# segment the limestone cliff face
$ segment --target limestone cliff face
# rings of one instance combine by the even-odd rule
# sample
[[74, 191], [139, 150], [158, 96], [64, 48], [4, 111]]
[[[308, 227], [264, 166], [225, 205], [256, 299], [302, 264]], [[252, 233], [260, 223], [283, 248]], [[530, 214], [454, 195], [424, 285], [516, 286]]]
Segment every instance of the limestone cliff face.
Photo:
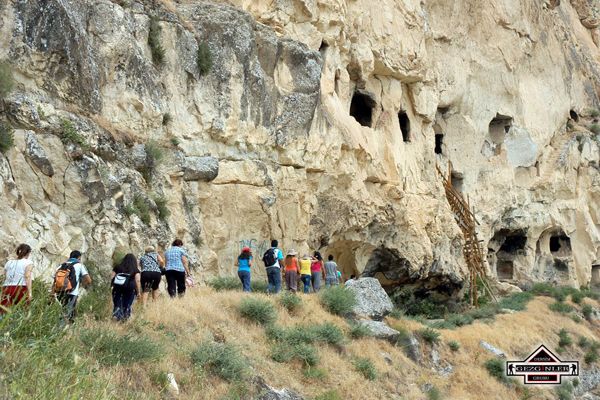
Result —
[[[462, 237], [448, 205], [435, 165], [451, 166], [455, 184], [474, 205], [492, 276], [519, 282], [546, 280], [575, 285], [589, 285], [594, 265], [600, 264], [600, 197], [599, 136], [589, 131], [599, 107], [600, 55], [598, 48], [598, 7], [594, 1], [452, 1], [233, 0], [229, 2], [207, 1], [11, 0], [0, 5], [0, 59], [10, 60], [18, 86], [4, 101], [3, 117], [15, 127], [16, 146], [0, 159], [0, 239], [5, 257], [19, 241], [35, 247], [36, 274], [42, 274], [74, 247], [82, 248], [95, 263], [107, 266], [115, 248], [140, 250], [148, 243], [168, 244], [175, 236], [182, 237], [202, 278], [232, 273], [234, 259], [242, 245], [250, 244], [258, 255], [276, 237], [286, 249], [317, 249], [336, 256], [346, 276], [359, 272], [377, 276], [387, 284], [410, 283], [451, 293], [462, 287], [466, 271], [462, 253]], [[163, 65], [154, 64], [148, 42], [150, 16], [158, 17], [165, 57]], [[200, 74], [196, 58], [200, 44], [209, 47], [213, 66], [207, 74]], [[171, 215], [159, 220], [163, 200]], [[151, 210], [142, 220], [137, 206]]]

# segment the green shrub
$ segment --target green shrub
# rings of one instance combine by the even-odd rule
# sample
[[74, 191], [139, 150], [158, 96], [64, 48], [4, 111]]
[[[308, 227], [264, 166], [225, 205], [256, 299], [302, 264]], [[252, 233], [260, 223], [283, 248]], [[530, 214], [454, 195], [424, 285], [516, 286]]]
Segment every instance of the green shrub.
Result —
[[231, 290], [238, 290], [242, 288], [241, 283], [239, 279], [235, 277], [230, 276], [228, 277], [215, 277], [208, 280], [207, 285], [218, 291]]
[[469, 311], [468, 314], [469, 315], [476, 320], [481, 319], [493, 319], [499, 311], [498, 305], [494, 304], [487, 304]]
[[580, 305], [585, 297], [585, 296], [584, 292], [578, 291], [571, 293], [571, 300], [575, 303]]
[[558, 400], [572, 400], [573, 396], [572, 398], [573, 387], [569, 382], [565, 382], [556, 388], [556, 392]]
[[584, 320], [576, 314], [571, 314], [571, 319], [576, 323], [580, 323]]
[[572, 343], [572, 339], [569, 335], [568, 330], [567, 332], [564, 328], [559, 331], [559, 347], [567, 347], [571, 345]]
[[313, 326], [309, 325], [298, 325], [284, 330], [284, 341], [288, 343], [294, 344], [298, 344], [302, 343], [307, 344], [311, 344], [317, 341], [316, 331]]
[[354, 292], [348, 290], [343, 286], [333, 286], [322, 291], [320, 295], [320, 300], [323, 307], [331, 313], [337, 315], [346, 315], [351, 313], [356, 303], [356, 298]]
[[593, 124], [589, 127], [590, 131], [594, 133], [595, 134], [600, 134], [600, 125], [595, 123], [596, 124]]
[[148, 225], [151, 221], [150, 208], [143, 196], [136, 194], [133, 199], [131, 204], [124, 206], [123, 211], [127, 216], [136, 215], [140, 218], [144, 224]]
[[160, 25], [160, 20], [154, 16], [150, 18], [148, 40], [148, 44], [150, 48], [153, 62], [157, 65], [161, 66], [164, 62], [165, 56], [165, 51], [161, 43], [161, 33], [162, 29]]
[[519, 293], [515, 293], [509, 296], [502, 299], [499, 303], [500, 308], [509, 309], [519, 311], [525, 310], [528, 302], [533, 298], [533, 294], [526, 292], [521, 292]]
[[600, 116], [600, 111], [597, 109], [591, 108], [593, 109], [589, 109], [588, 112], [589, 116], [593, 118], [596, 118]]
[[164, 158], [164, 149], [155, 141], [151, 140], [144, 145], [144, 147], [146, 156], [144, 165], [141, 168], [141, 172], [144, 177], [146, 181], [149, 181], [156, 170]]
[[344, 336], [342, 331], [339, 327], [332, 323], [329, 322], [311, 327], [316, 340], [332, 345], [341, 345], [344, 341]]
[[316, 399], [314, 400], [342, 400], [342, 396], [335, 390], [330, 390], [328, 391], [323, 393], [314, 398]]
[[578, 342], [578, 346], [583, 349], [584, 349], [590, 346], [591, 345], [591, 341], [587, 338], [583, 336], [580, 336]]
[[284, 340], [286, 337], [287, 332], [286, 329], [274, 324], [271, 324], [265, 328], [265, 333], [267, 338], [271, 340], [276, 342], [280, 342]]
[[531, 291], [533, 294], [537, 295], [552, 296], [555, 290], [555, 289], [551, 284], [543, 282], [539, 282], [541, 283], [535, 283], [532, 288]]
[[249, 320], [263, 325], [267, 325], [275, 322], [277, 315], [276, 309], [270, 301], [255, 298], [246, 298], [241, 301], [238, 309], [241, 315], [245, 318]]
[[199, 44], [197, 54], [197, 63], [198, 69], [200, 76], [206, 75], [211, 69], [212, 65], [212, 57], [210, 49], [207, 43], [203, 42]]
[[489, 374], [500, 382], [507, 383], [508, 381], [505, 375], [504, 370], [504, 361], [499, 358], [493, 358], [486, 361], [484, 365]]
[[0, 123], [0, 153], [4, 154], [14, 147], [14, 132], [11, 126], [7, 124]]
[[588, 305], [587, 303], [582, 306], [581, 311], [584, 316], [587, 320], [590, 320], [593, 312], [593, 308], [589, 303]]
[[327, 372], [325, 370], [318, 368], [308, 367], [303, 370], [303, 374], [306, 378], [313, 379], [323, 379], [327, 376]]
[[226, 381], [234, 382], [242, 380], [249, 376], [248, 361], [242, 357], [236, 347], [226, 343], [219, 343], [208, 341], [202, 341], [199, 345], [191, 354], [191, 359], [193, 364], [212, 374], [217, 376]]
[[454, 352], [458, 351], [460, 348], [460, 343], [456, 341], [449, 341], [448, 344], [449, 348]]
[[171, 114], [167, 112], [163, 114], [162, 123], [163, 126], [165, 126], [169, 125], [173, 118], [172, 118]]
[[274, 345], [272, 349], [271, 358], [277, 362], [287, 362], [295, 359], [300, 361], [307, 366], [311, 367], [317, 365], [319, 361], [319, 359], [316, 348], [312, 344], [300, 343], [293, 344], [287, 343], [280, 343]]
[[354, 339], [359, 339], [372, 336], [371, 330], [364, 325], [363, 325], [356, 323], [351, 323], [350, 326], [349, 336]]
[[293, 313], [299, 309], [302, 303], [301, 298], [295, 294], [290, 292], [284, 292], [279, 299], [280, 304], [285, 308], [286, 308], [288, 312]]
[[180, 144], [180, 140], [178, 138], [174, 137], [173, 136], [170, 140], [170, 142], [174, 147], [178, 147]]
[[78, 145], [84, 147], [86, 146], [86, 142], [84, 137], [80, 134], [74, 126], [71, 120], [63, 119], [61, 121], [62, 132], [61, 130], [61, 139], [63, 143], [68, 144], [68, 143]]
[[138, 336], [118, 334], [113, 331], [102, 329], [84, 330], [80, 335], [81, 340], [88, 352], [94, 356], [101, 364], [110, 366], [119, 364], [124, 365], [140, 362], [155, 360], [161, 356], [162, 352], [160, 346], [147, 338], [142, 336]]
[[550, 310], [557, 312], [566, 314], [572, 311], [573, 311], [573, 307], [563, 302], [557, 301], [554, 303], [549, 305]]
[[13, 89], [14, 85], [14, 81], [12, 73], [12, 69], [7, 62], [0, 62], [0, 100], [6, 98], [10, 93]]
[[262, 280], [253, 280], [251, 283], [251, 288], [253, 292], [258, 293], [267, 293], [268, 285], [268, 283]]
[[161, 196], [154, 196], [154, 198], [153, 199], [156, 205], [158, 213], [158, 216], [161, 221], [166, 221], [170, 215], [170, 211], [167, 205], [167, 201], [165, 197]]
[[375, 380], [377, 377], [377, 371], [375, 367], [369, 358], [358, 357], [352, 362], [356, 370], [363, 375], [366, 379], [371, 380]]
[[390, 312], [389, 317], [396, 319], [401, 319], [404, 317], [404, 313], [403, 310], [397, 307], [394, 307], [392, 311]]
[[430, 390], [426, 392], [427, 398], [429, 400], [440, 400], [442, 399], [442, 395], [440, 391], [436, 386], [432, 386]]
[[110, 297], [106, 295], [110, 287], [110, 275], [107, 269], [98, 267], [98, 264], [90, 260], [86, 260], [85, 264], [89, 273], [93, 278], [93, 284], [85, 290], [85, 295], [80, 297], [77, 305], [79, 312], [89, 316], [97, 321], [105, 320], [111, 317], [111, 306]]
[[447, 308], [445, 304], [435, 302], [428, 298], [416, 298], [413, 289], [407, 287], [396, 291], [391, 296], [393, 301], [404, 314], [411, 316], [421, 315], [427, 317], [425, 318], [434, 319], [443, 318], [447, 312]]
[[599, 354], [597, 349], [593, 347], [591, 347], [586, 353], [584, 357], [584, 361], [588, 364], [596, 363], [599, 359]]
[[422, 339], [428, 343], [432, 344], [436, 344], [439, 343], [440, 339], [440, 333], [434, 329], [427, 327], [429, 328], [422, 329], [418, 331], [418, 332]]

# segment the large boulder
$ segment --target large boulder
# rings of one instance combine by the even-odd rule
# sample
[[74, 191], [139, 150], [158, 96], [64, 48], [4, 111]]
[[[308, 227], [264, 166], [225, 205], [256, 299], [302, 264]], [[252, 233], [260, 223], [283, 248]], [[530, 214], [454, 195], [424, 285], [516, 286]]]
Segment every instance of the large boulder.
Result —
[[354, 313], [360, 316], [380, 320], [394, 309], [393, 303], [376, 278], [364, 277], [366, 278], [353, 279], [346, 282], [345, 286], [356, 294], [357, 303], [354, 309]]
[[217, 177], [219, 170], [219, 162], [216, 158], [208, 156], [202, 157], [191, 156], [185, 158], [183, 169], [184, 174], [183, 176], [185, 181], [212, 181]]
[[260, 390], [260, 394], [257, 399], [260, 400], [303, 400], [302, 396], [295, 392], [289, 389], [276, 389], [270, 386], [266, 383], [262, 377], [255, 377], [254, 381], [256, 386]]
[[381, 321], [363, 320], [359, 320], [358, 324], [367, 328], [370, 332], [373, 337], [380, 339], [388, 340], [394, 344], [400, 335], [400, 332], [390, 327], [385, 323]]
[[37, 139], [35, 132], [31, 131], [25, 131], [26, 151], [27, 158], [45, 175], [51, 177], [54, 175], [54, 170], [52, 165], [44, 149], [40, 144]]

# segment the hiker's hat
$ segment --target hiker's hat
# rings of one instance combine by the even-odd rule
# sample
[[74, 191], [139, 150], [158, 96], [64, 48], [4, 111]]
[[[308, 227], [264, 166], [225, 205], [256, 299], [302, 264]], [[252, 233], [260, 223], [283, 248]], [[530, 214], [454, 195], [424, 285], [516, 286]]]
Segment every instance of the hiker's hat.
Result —
[[306, 252], [303, 256], [303, 259], [309, 259], [310, 257], [311, 256], [307, 253]]
[[289, 250], [287, 254], [289, 256], [296, 256], [298, 253], [294, 250]]
[[246, 246], [242, 248], [242, 252], [245, 253], [245, 252], [250, 253], [251, 251], [250, 247]]
[[155, 251], [155, 248], [152, 246], [147, 246], [145, 249], [145, 253], [150, 253]]

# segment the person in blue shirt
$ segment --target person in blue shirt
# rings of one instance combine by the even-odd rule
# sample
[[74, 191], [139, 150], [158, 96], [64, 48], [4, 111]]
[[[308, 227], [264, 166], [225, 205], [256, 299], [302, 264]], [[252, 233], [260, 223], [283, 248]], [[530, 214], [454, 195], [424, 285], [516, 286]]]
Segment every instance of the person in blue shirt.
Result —
[[183, 246], [183, 243], [180, 239], [176, 239], [172, 244], [172, 246], [164, 253], [166, 266], [166, 270], [167, 290], [171, 298], [176, 296], [176, 294], [183, 296], [186, 290], [186, 277], [190, 276], [188, 256]]
[[251, 292], [251, 269], [253, 261], [253, 258], [251, 250], [249, 247], [244, 247], [241, 253], [238, 257], [236, 263], [237, 268], [238, 266], [238, 276], [242, 283], [244, 293], [245, 292]]

